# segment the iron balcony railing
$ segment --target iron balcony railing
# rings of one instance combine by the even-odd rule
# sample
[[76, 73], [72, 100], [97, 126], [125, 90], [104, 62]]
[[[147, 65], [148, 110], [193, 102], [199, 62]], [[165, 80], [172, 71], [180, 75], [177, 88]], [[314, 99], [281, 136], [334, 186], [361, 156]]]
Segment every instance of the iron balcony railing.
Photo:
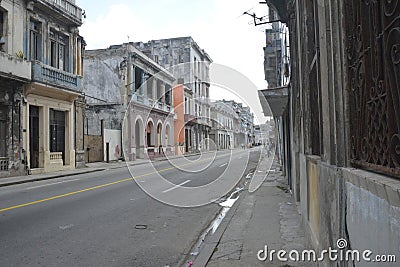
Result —
[[38, 61], [34, 61], [36, 62], [32, 62], [32, 79], [34, 82], [38, 82], [46, 84], [50, 84], [57, 87], [61, 87], [67, 89], [78, 92], [83, 92], [82, 78], [81, 76], [75, 75], [44, 64]]
[[147, 97], [137, 94], [133, 94], [132, 97], [132, 101], [150, 107], [154, 109], [163, 111], [169, 113], [173, 113], [174, 111], [173, 107], [162, 102], [156, 101]]

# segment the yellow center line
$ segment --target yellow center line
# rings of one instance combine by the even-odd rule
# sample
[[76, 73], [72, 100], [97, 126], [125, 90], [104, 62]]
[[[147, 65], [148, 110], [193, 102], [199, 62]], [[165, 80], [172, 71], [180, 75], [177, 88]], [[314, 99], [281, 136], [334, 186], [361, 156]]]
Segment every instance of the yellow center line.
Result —
[[116, 181], [100, 185], [71, 192], [46, 198], [13, 206], [11, 206], [6, 208], [0, 209], [0, 213], [7, 211], [24, 207], [53, 200], [73, 195], [105, 187], [117, 184], [124, 182], [131, 181], [135, 179], [166, 171], [176, 169], [180, 167], [196, 163], [205, 161], [211, 158], [209, 158], [196, 162], [192, 162], [175, 167], [166, 168], [164, 169], [155, 171], [130, 178], [126, 178]]

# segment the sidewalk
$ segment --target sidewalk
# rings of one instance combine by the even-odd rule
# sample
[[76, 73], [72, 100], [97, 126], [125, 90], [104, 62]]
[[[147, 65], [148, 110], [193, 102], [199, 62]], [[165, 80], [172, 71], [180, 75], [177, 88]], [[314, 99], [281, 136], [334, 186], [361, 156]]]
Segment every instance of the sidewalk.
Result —
[[[253, 193], [249, 193], [247, 189], [242, 193], [239, 199], [228, 213], [214, 235], [207, 240], [202, 250], [194, 262], [193, 266], [221, 267], [228, 266], [277, 266], [313, 266], [311, 262], [306, 263], [284, 262], [278, 261], [275, 253], [273, 263], [268, 260], [263, 262], [257, 259], [257, 252], [264, 249], [268, 245], [268, 251], [274, 250], [278, 251], [282, 249], [288, 253], [295, 248], [301, 254], [302, 250], [307, 249], [306, 239], [300, 225], [300, 216], [296, 205], [287, 189], [285, 178], [281, 174], [278, 163], [274, 162], [267, 178], [257, 191]], [[263, 170], [265, 174], [268, 170]]]
[[[165, 161], [169, 159], [173, 159], [178, 158], [183, 156], [169, 156], [171, 157], [156, 158], [152, 160], [146, 159], [139, 159], [132, 161], [128, 163], [123, 161], [106, 163], [107, 162], [86, 163], [86, 167], [77, 169], [38, 174], [21, 176], [17, 176], [5, 178], [0, 178], [0, 187], [8, 186], [13, 185], [31, 182], [38, 181], [53, 179], [62, 177], [73, 176], [95, 172], [126, 167], [127, 165], [132, 166], [144, 164], [152, 162]], [[185, 157], [190, 157], [200, 155], [200, 153], [186, 154]], [[215, 151], [206, 151], [202, 154], [212, 153]]]

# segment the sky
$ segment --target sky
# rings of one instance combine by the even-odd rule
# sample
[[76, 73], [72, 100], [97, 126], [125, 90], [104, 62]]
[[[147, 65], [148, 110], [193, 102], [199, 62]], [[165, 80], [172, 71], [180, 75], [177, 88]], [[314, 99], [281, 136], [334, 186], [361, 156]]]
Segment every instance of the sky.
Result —
[[244, 11], [255, 12], [257, 16], [263, 16], [267, 14], [267, 6], [259, 4], [259, 0], [163, 0], [113, 0], [96, 0], [77, 0], [76, 4], [85, 11], [86, 17], [79, 33], [84, 37], [87, 44], [86, 49], [93, 49], [106, 48], [112, 45], [130, 41], [146, 41], [175, 37], [192, 36], [199, 46], [209, 54], [214, 63], [226, 66], [233, 69], [249, 79], [249, 84], [240, 90], [234, 89], [236, 96], [231, 94], [227, 90], [217, 86], [210, 86], [210, 99], [231, 99], [242, 102], [251, 107], [258, 121], [265, 122], [266, 118], [263, 116], [261, 106], [258, 100], [257, 89], [267, 89], [267, 83], [264, 79], [263, 64], [264, 57], [263, 52], [265, 41], [264, 27], [256, 27], [251, 24], [252, 18], [247, 15], [242, 15]]

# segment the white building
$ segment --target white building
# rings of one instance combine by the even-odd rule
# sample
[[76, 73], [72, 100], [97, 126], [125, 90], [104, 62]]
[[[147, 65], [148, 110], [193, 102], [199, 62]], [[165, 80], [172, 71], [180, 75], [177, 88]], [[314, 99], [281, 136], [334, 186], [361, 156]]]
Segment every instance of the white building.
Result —
[[185, 104], [185, 145], [187, 152], [203, 150], [209, 150], [209, 144], [208, 140], [211, 127], [209, 90], [210, 84], [209, 71], [209, 67], [212, 61], [209, 55], [202, 49], [198, 45], [191, 37], [179, 37], [175, 38], [156, 40], [152, 40], [146, 43], [140, 42], [136, 43], [137, 48], [165, 68], [173, 73], [176, 80], [177, 84], [183, 84], [190, 92], [186, 93]]
[[212, 141], [212, 146], [210, 143], [210, 149], [214, 149], [218, 150], [223, 149], [233, 149], [236, 147], [234, 138], [235, 128], [235, 124], [239, 119], [238, 115], [234, 109], [223, 101], [217, 101], [211, 103], [211, 109], [212, 129], [210, 133], [210, 141]]

